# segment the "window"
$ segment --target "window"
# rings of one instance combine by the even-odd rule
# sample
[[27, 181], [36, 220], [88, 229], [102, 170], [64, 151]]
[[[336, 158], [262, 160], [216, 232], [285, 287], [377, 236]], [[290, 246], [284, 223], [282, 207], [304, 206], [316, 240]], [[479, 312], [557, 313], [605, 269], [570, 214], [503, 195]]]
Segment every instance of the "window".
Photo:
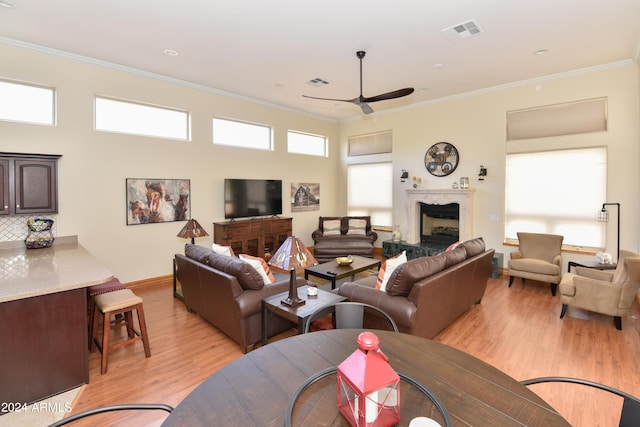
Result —
[[507, 239], [517, 239], [517, 232], [522, 231], [564, 235], [563, 244], [580, 247], [601, 248], [605, 246], [604, 227], [597, 220], [597, 214], [606, 199], [606, 149], [602, 147], [512, 154], [506, 154], [506, 195], [505, 232]]
[[326, 157], [328, 152], [327, 147], [327, 138], [322, 136], [308, 134], [292, 131], [288, 131], [288, 153], [295, 153]]
[[52, 88], [41, 86], [5, 81], [0, 80], [0, 120], [49, 125], [55, 125], [55, 90]]
[[219, 145], [223, 145], [246, 148], [266, 150], [272, 150], [273, 146], [272, 141], [272, 129], [267, 126], [219, 118], [213, 118], [213, 143]]
[[95, 130], [105, 131], [184, 140], [189, 140], [189, 113], [180, 110], [100, 97], [95, 97]]
[[388, 227], [392, 225], [392, 162], [386, 162], [384, 163], [359, 164], [349, 165], [347, 169], [348, 181], [348, 215], [370, 215], [372, 225]]
[[375, 154], [392, 153], [392, 131], [388, 130], [364, 135], [350, 136], [348, 139], [348, 156], [351, 157]]

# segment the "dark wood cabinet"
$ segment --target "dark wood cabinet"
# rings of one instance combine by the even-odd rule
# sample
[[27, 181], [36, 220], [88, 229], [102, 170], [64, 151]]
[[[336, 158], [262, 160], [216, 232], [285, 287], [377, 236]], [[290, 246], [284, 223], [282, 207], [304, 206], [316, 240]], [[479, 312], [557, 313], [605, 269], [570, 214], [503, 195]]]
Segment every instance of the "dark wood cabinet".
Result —
[[58, 212], [57, 191], [57, 162], [61, 156], [55, 155], [0, 153], [0, 193], [2, 204], [0, 211], [0, 215], [41, 214], [54, 214]]
[[263, 219], [242, 220], [219, 222], [214, 223], [214, 242], [219, 245], [230, 246], [233, 250], [235, 254], [248, 254], [253, 256], [257, 256], [267, 259], [278, 249], [287, 238], [292, 235], [292, 218], [267, 218]]

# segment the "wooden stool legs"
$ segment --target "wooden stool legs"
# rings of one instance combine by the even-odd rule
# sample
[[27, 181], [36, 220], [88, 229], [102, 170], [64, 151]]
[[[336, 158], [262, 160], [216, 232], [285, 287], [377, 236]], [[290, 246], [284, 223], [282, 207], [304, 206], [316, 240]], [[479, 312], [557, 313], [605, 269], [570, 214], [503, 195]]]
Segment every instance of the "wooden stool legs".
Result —
[[[96, 346], [102, 354], [101, 361], [101, 374], [107, 373], [108, 356], [110, 351], [137, 341], [142, 341], [146, 357], [150, 357], [151, 355], [144, 312], [143, 308], [142, 299], [136, 296], [128, 289], [97, 296], [94, 299], [95, 306], [94, 315], [92, 321], [92, 337], [91, 352], [95, 351]], [[110, 329], [125, 326], [126, 326], [128, 339], [114, 343], [110, 343]], [[98, 329], [99, 319], [102, 314], [103, 318], [102, 343], [98, 341]], [[134, 309], [137, 313], [138, 321], [140, 328], [140, 332], [134, 328], [133, 316], [132, 312]], [[124, 317], [123, 321], [115, 322], [113, 324], [110, 317], [121, 313]]]

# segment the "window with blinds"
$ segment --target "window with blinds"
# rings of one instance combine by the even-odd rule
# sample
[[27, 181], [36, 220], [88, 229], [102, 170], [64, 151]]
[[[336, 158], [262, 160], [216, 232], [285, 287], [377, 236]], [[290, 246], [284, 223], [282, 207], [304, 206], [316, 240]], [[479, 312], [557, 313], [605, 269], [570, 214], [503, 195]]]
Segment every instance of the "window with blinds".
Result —
[[606, 199], [607, 161], [605, 146], [589, 148], [506, 154], [506, 189], [505, 234], [507, 240], [516, 239], [518, 231], [558, 234], [565, 236], [562, 244], [579, 247], [601, 248], [605, 246], [605, 230], [602, 224], [597, 221], [597, 214]]
[[370, 215], [372, 225], [388, 227], [392, 225], [392, 162], [385, 162], [383, 163], [355, 164], [347, 166], [348, 184], [348, 215], [358, 216], [359, 215]]

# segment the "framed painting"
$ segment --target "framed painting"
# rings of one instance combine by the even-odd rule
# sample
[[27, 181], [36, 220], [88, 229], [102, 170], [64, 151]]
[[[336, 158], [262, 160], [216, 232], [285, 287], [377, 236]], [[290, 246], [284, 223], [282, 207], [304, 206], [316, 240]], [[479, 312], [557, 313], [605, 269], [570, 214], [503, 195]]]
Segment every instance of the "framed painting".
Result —
[[191, 219], [190, 208], [190, 179], [158, 179], [126, 178], [126, 187], [127, 225], [132, 225], [167, 222], [183, 221]]
[[295, 212], [319, 210], [320, 206], [320, 183], [291, 183], [291, 211]]

